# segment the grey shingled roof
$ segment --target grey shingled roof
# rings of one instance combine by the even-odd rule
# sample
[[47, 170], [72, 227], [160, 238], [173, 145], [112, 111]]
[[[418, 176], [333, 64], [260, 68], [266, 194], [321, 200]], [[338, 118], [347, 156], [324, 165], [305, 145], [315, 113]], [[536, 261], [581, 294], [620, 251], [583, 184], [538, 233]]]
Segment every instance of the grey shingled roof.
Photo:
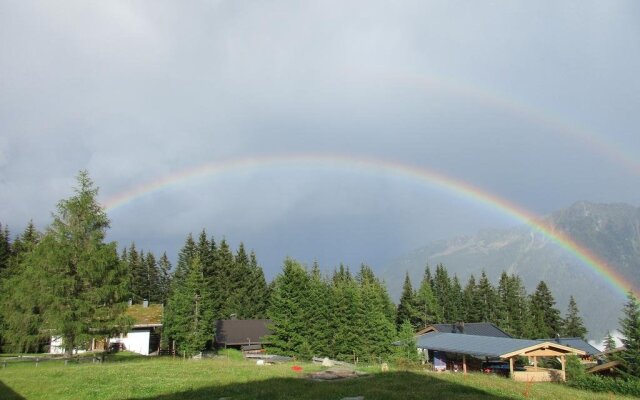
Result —
[[579, 338], [556, 338], [552, 339], [537, 339], [538, 341], [545, 342], [553, 342], [576, 349], [584, 351], [589, 355], [595, 355], [600, 353], [600, 350], [599, 350], [585, 341]]
[[456, 324], [432, 324], [436, 331], [444, 333], [463, 333], [469, 335], [486, 336], [510, 338], [512, 337], [492, 323], [486, 323], [465, 323], [462, 327], [462, 332], [459, 331], [460, 327]]
[[264, 337], [272, 333], [268, 328], [272, 321], [263, 319], [257, 319], [255, 320], [220, 320], [216, 321], [216, 330], [215, 337], [216, 343], [220, 345], [224, 344], [229, 345], [243, 345], [265, 343]]
[[418, 337], [417, 344], [418, 348], [456, 353], [490, 357], [499, 357], [502, 355], [540, 344], [538, 340], [529, 340], [487, 336], [437, 332], [431, 332]]

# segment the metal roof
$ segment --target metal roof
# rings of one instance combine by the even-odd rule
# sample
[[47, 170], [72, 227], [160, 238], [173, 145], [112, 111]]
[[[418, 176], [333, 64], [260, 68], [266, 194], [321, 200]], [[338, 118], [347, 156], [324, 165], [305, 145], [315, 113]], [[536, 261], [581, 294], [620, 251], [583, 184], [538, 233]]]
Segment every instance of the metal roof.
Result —
[[537, 339], [538, 341], [545, 342], [553, 342], [576, 349], [584, 351], [588, 355], [595, 355], [600, 353], [600, 350], [599, 350], [582, 339], [573, 337], [571, 338], [565, 338], [543, 339]]
[[[453, 353], [475, 355], [485, 357], [499, 357], [516, 352], [545, 344], [554, 345], [553, 343], [534, 340], [517, 339], [509, 338], [460, 334], [436, 332], [432, 332], [418, 337], [417, 342], [417, 347], [425, 349], [441, 351]], [[557, 347], [567, 347], [556, 344]]]
[[417, 333], [421, 333], [432, 331], [432, 329], [438, 332], [447, 333], [461, 333], [469, 335], [486, 336], [511, 338], [511, 336], [492, 323], [483, 322], [479, 323], [467, 323], [459, 324], [461, 323], [447, 324], [432, 324]]

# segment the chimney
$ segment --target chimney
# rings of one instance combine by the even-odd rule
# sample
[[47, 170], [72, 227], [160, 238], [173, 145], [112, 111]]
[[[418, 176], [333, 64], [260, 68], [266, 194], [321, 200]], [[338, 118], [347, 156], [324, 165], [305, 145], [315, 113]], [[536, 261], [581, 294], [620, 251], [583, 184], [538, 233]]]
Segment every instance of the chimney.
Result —
[[149, 302], [147, 299], [144, 299], [142, 303], [143, 307], [144, 308], [148, 308]]

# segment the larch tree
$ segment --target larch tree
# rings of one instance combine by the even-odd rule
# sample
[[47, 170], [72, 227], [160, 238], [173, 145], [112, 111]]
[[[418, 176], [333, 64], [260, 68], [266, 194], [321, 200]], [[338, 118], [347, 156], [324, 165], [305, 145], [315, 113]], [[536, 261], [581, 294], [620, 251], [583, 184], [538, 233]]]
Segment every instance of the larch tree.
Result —
[[105, 212], [96, 199], [98, 192], [86, 171], [81, 171], [77, 178], [78, 186], [75, 190], [75, 195], [59, 202], [53, 221], [40, 241], [26, 261], [26, 271], [33, 286], [33, 291], [39, 294], [37, 305], [42, 316], [43, 328], [48, 329], [52, 335], [61, 337], [67, 355], [94, 337], [111, 335], [126, 330], [130, 321], [124, 315], [128, 285], [125, 265], [119, 261], [116, 242], [105, 243], [105, 235], [110, 223]]

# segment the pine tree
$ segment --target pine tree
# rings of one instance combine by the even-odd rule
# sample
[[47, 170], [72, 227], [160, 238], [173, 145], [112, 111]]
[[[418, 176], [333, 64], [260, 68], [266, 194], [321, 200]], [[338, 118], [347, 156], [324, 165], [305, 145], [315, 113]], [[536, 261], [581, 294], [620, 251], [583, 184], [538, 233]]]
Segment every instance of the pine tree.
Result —
[[463, 305], [464, 301], [463, 296], [463, 291], [458, 277], [454, 274], [453, 278], [451, 280], [451, 292], [450, 297], [451, 301], [450, 306], [450, 317], [452, 321], [464, 321], [464, 312]]
[[147, 252], [143, 259], [143, 263], [146, 274], [147, 282], [147, 289], [146, 298], [149, 302], [156, 303], [160, 303], [162, 300], [162, 288], [161, 286], [159, 266], [153, 253]]
[[416, 308], [416, 295], [411, 282], [408, 272], [406, 272], [403, 289], [397, 311], [396, 326], [397, 324], [398, 330], [402, 324], [407, 321], [412, 325], [414, 329], [420, 327], [420, 318], [418, 310]]
[[438, 306], [437, 302], [432, 290], [430, 274], [429, 270], [427, 266], [419, 288], [415, 297], [415, 306], [418, 318], [419, 324], [418, 328], [423, 328], [431, 324], [433, 324], [442, 319], [441, 310]]
[[533, 318], [533, 323], [535, 327], [535, 333], [540, 334], [541, 338], [554, 338], [561, 333], [561, 322], [560, 311], [555, 306], [555, 301], [545, 282], [541, 281], [538, 285], [535, 293], [531, 296], [530, 307], [531, 314]]
[[347, 269], [343, 277], [338, 279], [334, 278], [334, 283], [332, 289], [332, 323], [333, 341], [332, 348], [335, 353], [335, 357], [347, 361], [355, 362], [354, 357], [365, 355], [363, 350], [365, 345], [364, 338], [365, 323], [364, 320], [364, 303], [362, 298], [362, 294], [356, 282]]
[[185, 280], [191, 265], [197, 254], [196, 244], [191, 233], [187, 237], [184, 245], [180, 251], [178, 255], [178, 259], [175, 271], [173, 276], [176, 281], [181, 282]]
[[327, 281], [323, 278], [318, 263], [314, 262], [310, 275], [309, 284], [309, 288], [307, 296], [309, 308], [307, 312], [308, 318], [308, 329], [305, 338], [309, 344], [312, 355], [319, 356], [328, 356], [333, 353], [330, 348], [331, 340], [331, 312], [332, 308], [331, 289]]
[[623, 336], [622, 340], [625, 350], [621, 352], [620, 357], [624, 364], [625, 373], [630, 376], [640, 378], [640, 305], [633, 292], [629, 291], [628, 296], [628, 300], [623, 309], [623, 316], [620, 320], [621, 332]]
[[571, 337], [578, 337], [584, 340], [587, 333], [587, 329], [584, 326], [582, 318], [580, 317], [578, 308], [573, 296], [570, 296], [566, 318], [563, 321], [563, 328], [562, 332], [564, 336]]
[[119, 260], [115, 243], [104, 243], [109, 220], [96, 199], [98, 191], [85, 170], [78, 174], [78, 186], [75, 195], [59, 202], [52, 224], [27, 260], [26, 270], [34, 291], [39, 294], [38, 305], [46, 328], [54, 335], [62, 337], [66, 352], [70, 355], [74, 348], [101, 334], [108, 335], [125, 329], [123, 314], [126, 304], [127, 284], [125, 267]]

